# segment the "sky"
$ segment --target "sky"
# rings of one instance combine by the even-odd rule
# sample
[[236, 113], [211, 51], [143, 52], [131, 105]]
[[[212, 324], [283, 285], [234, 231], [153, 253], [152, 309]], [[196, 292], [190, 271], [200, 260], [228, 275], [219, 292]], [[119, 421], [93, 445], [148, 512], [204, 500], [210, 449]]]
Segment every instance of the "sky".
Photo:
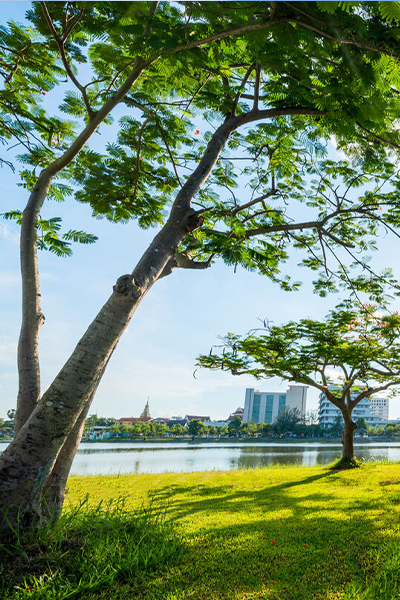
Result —
[[[177, 270], [154, 285], [137, 311], [113, 355], [98, 389], [90, 413], [118, 418], [140, 415], [148, 398], [152, 417], [192, 414], [210, 415], [212, 419], [225, 419], [239, 406], [244, 406], [245, 387], [254, 387], [266, 391], [284, 391], [288, 384], [276, 378], [259, 382], [248, 376], [236, 377], [220, 371], [197, 370], [194, 377], [196, 355], [209, 352], [211, 346], [218, 343], [218, 337], [230, 331], [243, 333], [259, 325], [259, 318], [267, 318], [278, 324], [288, 320], [306, 317], [320, 318], [339, 301], [338, 295], [322, 299], [312, 293], [311, 274], [295, 265], [301, 257], [293, 256], [286, 269], [294, 278], [305, 281], [300, 292], [287, 293], [264, 277], [218, 263], [203, 271]], [[46, 389], [65, 362], [84, 332], [112, 291], [112, 287], [119, 275], [130, 273], [158, 229], [143, 231], [135, 223], [117, 224], [92, 218], [88, 207], [69, 199], [63, 203], [47, 201], [42, 212], [43, 219], [61, 215], [65, 228], [82, 229], [99, 236], [98, 242], [90, 246], [74, 245], [74, 255], [68, 258], [59, 258], [49, 253], [39, 252], [41, 279], [42, 309], [46, 319], [41, 331], [40, 350], [42, 389]], [[15, 406], [18, 387], [16, 353], [20, 322], [19, 229], [13, 222], [0, 219], [0, 417]], [[0, 171], [2, 192], [0, 202], [0, 212], [24, 208], [28, 195], [18, 184], [18, 176], [4, 166]], [[0, 7], [3, 22], [9, 18], [21, 21], [30, 2], [1, 2]], [[393, 245], [400, 242], [381, 238], [379, 245], [379, 262], [382, 267], [392, 265]], [[317, 409], [318, 392], [309, 389], [307, 409]], [[393, 399], [390, 406], [390, 418], [400, 417], [400, 399]], [[104, 144], [107, 130], [101, 129], [95, 143]]]

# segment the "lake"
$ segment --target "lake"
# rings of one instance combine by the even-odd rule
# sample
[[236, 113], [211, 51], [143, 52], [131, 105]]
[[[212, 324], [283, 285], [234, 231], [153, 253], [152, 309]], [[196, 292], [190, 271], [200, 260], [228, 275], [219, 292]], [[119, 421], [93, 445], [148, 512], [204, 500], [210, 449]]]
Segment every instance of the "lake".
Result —
[[[82, 443], [72, 465], [71, 474], [82, 475], [126, 473], [137, 473], [188, 472], [198, 471], [242, 469], [273, 466], [277, 464], [311, 466], [318, 464], [327, 464], [341, 456], [341, 443], [333, 444], [306, 442], [238, 442], [232, 441], [220, 443], [167, 442], [163, 443], [142, 442], [110, 443]], [[400, 461], [400, 443], [356, 443], [355, 450], [358, 459], [368, 461]]]
[[[341, 443], [293, 442], [258, 442], [244, 441], [211, 442], [201, 443], [189, 442], [105, 442], [81, 443], [72, 465], [71, 475], [95, 475], [102, 474], [184, 472], [242, 469], [273, 466], [278, 464], [309, 466], [329, 464], [341, 455]], [[360, 460], [369, 461], [400, 461], [400, 442], [369, 442], [355, 444], [356, 457]], [[6, 448], [6, 444], [0, 444], [0, 451]]]

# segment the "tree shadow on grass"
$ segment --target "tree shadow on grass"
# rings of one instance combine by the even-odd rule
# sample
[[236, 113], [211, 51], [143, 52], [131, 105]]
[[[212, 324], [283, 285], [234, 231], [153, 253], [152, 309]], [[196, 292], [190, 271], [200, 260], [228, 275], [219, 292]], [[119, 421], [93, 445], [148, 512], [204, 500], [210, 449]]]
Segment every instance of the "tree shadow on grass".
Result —
[[[366, 488], [362, 497], [357, 496], [357, 483], [337, 472], [326, 471], [292, 481], [284, 481], [257, 489], [237, 489], [231, 485], [211, 485], [198, 480], [197, 486], [164, 486], [151, 493], [155, 505], [168, 506], [169, 519], [184, 523], [187, 548], [181, 568], [161, 573], [150, 583], [143, 598], [225, 599], [320, 600], [345, 598], [344, 588], [351, 582], [361, 588], [365, 580], [373, 577], [384, 563], [388, 529], [392, 528], [392, 540], [398, 545], [400, 537], [396, 516], [377, 511], [377, 488], [370, 494]], [[378, 498], [379, 505], [392, 506], [390, 496]]]

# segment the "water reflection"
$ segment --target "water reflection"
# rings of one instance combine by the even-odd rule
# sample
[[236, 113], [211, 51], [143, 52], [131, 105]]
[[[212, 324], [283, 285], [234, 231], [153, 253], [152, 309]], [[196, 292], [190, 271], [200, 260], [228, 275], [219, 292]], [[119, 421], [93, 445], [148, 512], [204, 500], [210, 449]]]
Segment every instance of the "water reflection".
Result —
[[[76, 474], [146, 473], [177, 472], [242, 469], [273, 466], [278, 464], [310, 466], [330, 463], [341, 455], [341, 444], [324, 444], [308, 442], [300, 443], [264, 442], [256, 443], [235, 441], [222, 443], [146, 443], [82, 444], [73, 463], [72, 472]], [[400, 460], [400, 443], [366, 443], [356, 446], [357, 459], [382, 461], [389, 460]]]
[[[329, 464], [341, 455], [341, 444], [304, 442], [252, 442], [233, 441], [229, 442], [211, 442], [205, 443], [181, 442], [149, 443], [141, 442], [113, 443], [81, 443], [72, 466], [72, 474], [84, 475], [130, 473], [152, 473], [242, 469], [273, 466], [278, 464], [310, 466]], [[366, 442], [355, 446], [356, 455], [359, 460], [372, 461], [400, 461], [400, 443]], [[0, 452], [6, 448], [7, 444], [1, 443]]]

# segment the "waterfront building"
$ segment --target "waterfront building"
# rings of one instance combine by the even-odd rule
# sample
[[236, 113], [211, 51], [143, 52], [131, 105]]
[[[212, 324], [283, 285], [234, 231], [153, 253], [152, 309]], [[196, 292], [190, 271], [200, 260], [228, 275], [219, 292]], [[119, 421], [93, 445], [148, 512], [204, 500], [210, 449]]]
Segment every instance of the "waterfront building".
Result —
[[229, 422], [238, 417], [243, 421], [244, 409], [245, 408], [238, 407], [234, 412], [230, 414], [227, 420]]
[[208, 426], [213, 426], [217, 428], [221, 428], [226, 426], [230, 423], [227, 421], [204, 421], [204, 424]]
[[175, 425], [182, 425], [183, 427], [187, 427], [188, 421], [186, 418], [178, 417], [175, 416], [170, 419], [167, 424], [169, 428], [171, 428]]
[[286, 407], [292, 409], [297, 409], [302, 417], [305, 417], [306, 407], [306, 403], [308, 386], [289, 385], [289, 389], [285, 392], [261, 392], [252, 388], [246, 388], [245, 403], [243, 415], [243, 423], [273, 423], [281, 411]]
[[109, 426], [92, 426], [88, 431], [88, 439], [92, 441], [97, 440], [102, 440], [111, 438], [111, 431], [109, 430]]
[[[342, 415], [340, 409], [338, 408], [329, 401], [322, 392], [319, 397], [319, 423], [321, 427], [328, 428], [334, 424], [338, 416], [342, 419]], [[363, 398], [355, 407], [352, 412], [352, 418], [355, 423], [359, 417], [364, 418], [368, 425], [375, 426], [379, 424], [383, 420], [376, 414], [372, 413], [372, 398]], [[329, 388], [333, 392], [341, 390], [341, 386], [333, 385], [329, 386]], [[357, 396], [359, 392], [351, 393], [351, 398], [353, 399]]]
[[203, 422], [210, 422], [211, 420], [210, 416], [189, 415], [185, 415], [185, 419], [189, 422], [193, 420], [199, 420]]
[[381, 422], [386, 422], [389, 420], [389, 399], [380, 397], [371, 397], [370, 401], [371, 409], [371, 414], [377, 416]]

